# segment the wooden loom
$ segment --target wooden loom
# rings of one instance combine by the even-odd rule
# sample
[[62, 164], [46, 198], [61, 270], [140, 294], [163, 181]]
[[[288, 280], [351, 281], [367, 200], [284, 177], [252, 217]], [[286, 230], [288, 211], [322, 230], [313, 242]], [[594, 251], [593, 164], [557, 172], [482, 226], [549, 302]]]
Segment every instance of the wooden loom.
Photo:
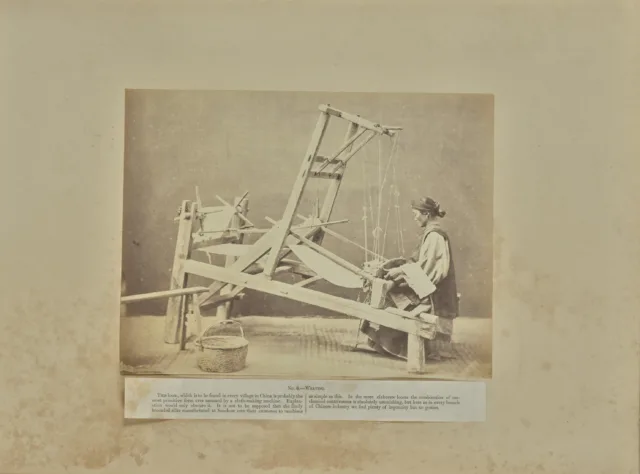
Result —
[[[204, 208], [199, 200], [182, 202], [177, 220], [179, 224], [170, 291], [123, 297], [123, 303], [155, 298], [168, 298], [165, 329], [165, 343], [185, 345], [187, 316], [192, 313], [196, 318], [197, 330], [201, 329], [200, 307], [218, 306], [218, 317], [228, 318], [228, 304], [240, 296], [245, 288], [290, 299], [398, 330], [408, 334], [407, 369], [410, 373], [423, 373], [425, 361], [423, 338], [433, 339], [436, 316], [406, 311], [381, 304], [388, 284], [374, 271], [359, 267], [327, 250], [321, 245], [325, 234], [345, 239], [328, 226], [344, 221], [330, 221], [346, 168], [356, 154], [376, 136], [394, 137], [402, 128], [381, 125], [326, 105], [320, 105], [318, 120], [283, 214], [279, 221], [270, 220], [274, 227], [263, 231], [257, 230], [247, 218], [247, 193], [236, 199], [234, 206], [219, 198], [223, 207]], [[309, 284], [322, 278], [307, 266], [287, 258], [295, 246], [303, 246], [319, 256], [357, 276], [372, 295], [370, 303], [359, 302], [307, 288]], [[213, 239], [199, 238], [211, 231], [218, 246], [242, 247], [242, 252], [227, 254], [225, 267], [192, 259], [192, 250], [198, 250], [198, 244]], [[297, 213], [309, 179], [323, 179], [329, 182], [325, 197], [316, 215], [305, 218]], [[333, 119], [343, 119], [348, 125], [343, 145], [332, 155], [327, 157], [318, 154], [329, 123]], [[230, 210], [230, 217], [223, 226], [207, 231], [203, 224], [210, 215]], [[304, 276], [303, 281], [293, 284], [278, 281], [273, 278], [284, 271]], [[187, 284], [190, 274], [214, 281], [209, 287], [188, 288]], [[250, 232], [263, 233], [253, 245], [241, 245], [243, 235]], [[199, 250], [216, 252], [216, 245]], [[294, 218], [304, 218], [302, 224], [294, 224]]]

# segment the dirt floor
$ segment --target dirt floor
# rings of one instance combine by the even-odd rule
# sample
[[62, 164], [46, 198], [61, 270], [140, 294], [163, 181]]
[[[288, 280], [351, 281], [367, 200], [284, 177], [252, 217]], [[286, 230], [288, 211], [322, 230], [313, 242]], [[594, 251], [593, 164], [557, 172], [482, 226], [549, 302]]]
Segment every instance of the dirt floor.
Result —
[[[224, 374], [223, 377], [281, 377], [301, 379], [319, 379], [331, 377], [378, 379], [383, 378], [413, 378], [482, 379], [491, 377], [491, 321], [487, 319], [458, 318], [454, 324], [454, 339], [448, 350], [448, 357], [441, 361], [428, 363], [425, 374], [410, 376], [406, 371], [406, 361], [380, 355], [368, 348], [364, 336], [358, 333], [359, 320], [313, 317], [278, 317], [248, 316], [234, 319], [241, 324], [249, 344], [246, 368], [233, 374]], [[124, 371], [136, 373], [216, 377], [198, 370], [192, 335], [185, 351], [178, 351], [178, 346], [163, 344], [164, 318], [156, 316], [128, 316], [121, 318], [121, 360]], [[214, 317], [205, 317], [203, 329], [219, 323]], [[229, 325], [219, 334], [238, 334], [238, 329]]]

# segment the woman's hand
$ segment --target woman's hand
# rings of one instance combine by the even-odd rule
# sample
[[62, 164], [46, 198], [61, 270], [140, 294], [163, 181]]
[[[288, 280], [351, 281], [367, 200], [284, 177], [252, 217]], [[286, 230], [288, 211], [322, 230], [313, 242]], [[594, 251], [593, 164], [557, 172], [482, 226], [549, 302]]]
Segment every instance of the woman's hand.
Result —
[[389, 270], [387, 274], [387, 278], [389, 279], [396, 280], [400, 278], [403, 274], [403, 271], [398, 267]]

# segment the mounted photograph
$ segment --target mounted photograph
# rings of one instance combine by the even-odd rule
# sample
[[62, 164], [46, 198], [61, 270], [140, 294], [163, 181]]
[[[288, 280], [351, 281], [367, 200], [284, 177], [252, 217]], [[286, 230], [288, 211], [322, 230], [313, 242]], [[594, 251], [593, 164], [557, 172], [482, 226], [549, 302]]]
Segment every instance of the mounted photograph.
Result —
[[473, 380], [492, 378], [493, 191], [494, 97], [487, 94], [129, 90], [125, 92], [125, 131], [120, 350], [122, 375], [149, 374], [191, 377], [318, 379], [418, 379]]

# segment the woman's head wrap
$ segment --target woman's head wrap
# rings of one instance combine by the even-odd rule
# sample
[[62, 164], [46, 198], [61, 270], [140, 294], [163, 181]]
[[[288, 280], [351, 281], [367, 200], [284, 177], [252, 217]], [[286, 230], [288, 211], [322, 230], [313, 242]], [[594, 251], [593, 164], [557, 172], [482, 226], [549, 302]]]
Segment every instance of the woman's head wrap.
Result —
[[432, 216], [443, 217], [446, 215], [446, 212], [440, 208], [440, 204], [436, 201], [430, 197], [422, 198], [421, 199], [412, 201], [411, 206], [414, 209], [424, 214], [428, 214]]

